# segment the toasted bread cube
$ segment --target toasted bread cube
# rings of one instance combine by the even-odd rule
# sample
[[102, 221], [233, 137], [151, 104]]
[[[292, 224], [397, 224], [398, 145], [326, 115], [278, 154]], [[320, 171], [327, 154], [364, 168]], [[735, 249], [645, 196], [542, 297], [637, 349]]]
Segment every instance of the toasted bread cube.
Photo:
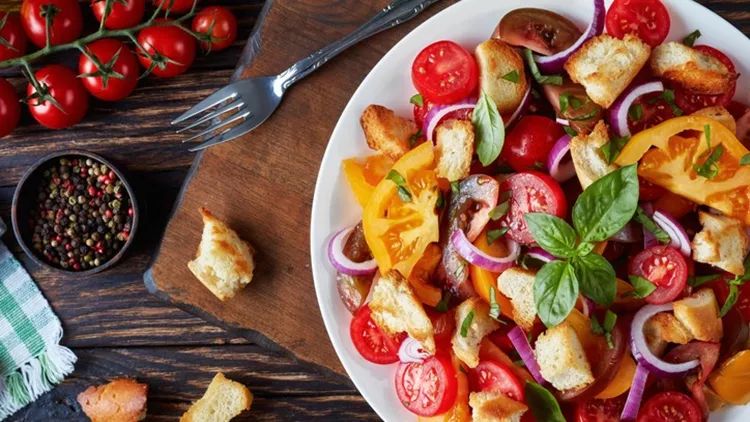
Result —
[[608, 164], [606, 159], [600, 149], [610, 141], [609, 131], [608, 127], [603, 121], [599, 121], [592, 132], [587, 135], [580, 135], [576, 136], [571, 140], [570, 149], [572, 160], [581, 186], [585, 189], [600, 178], [614, 171], [618, 168], [615, 164]]
[[[511, 113], [519, 107], [528, 88], [528, 84], [524, 69], [524, 64], [523, 60], [516, 50], [504, 42], [493, 38], [482, 43], [475, 49], [475, 55], [479, 68], [480, 78], [479, 82], [480, 90], [486, 92], [496, 103], [498, 110], [501, 114]], [[518, 73], [518, 82], [507, 80], [502, 77], [514, 72]]]
[[540, 371], [543, 377], [559, 390], [577, 389], [585, 386], [594, 381], [590, 365], [575, 331], [566, 321], [550, 329], [540, 335], [535, 344], [535, 355], [540, 367]]
[[671, 343], [686, 344], [694, 339], [694, 337], [690, 332], [672, 313], [663, 312], [655, 315], [649, 319], [646, 323], [647, 328], [644, 327], [644, 333], [647, 329], [651, 332], [658, 333], [661, 339], [667, 342]]
[[431, 354], [435, 353], [434, 329], [432, 323], [408, 281], [397, 270], [392, 270], [382, 277], [374, 284], [372, 300], [369, 304], [372, 311], [372, 318], [383, 331], [390, 336], [405, 332], [411, 337], [421, 343], [425, 350]]
[[519, 422], [524, 413], [528, 410], [528, 406], [523, 403], [516, 401], [501, 393], [492, 391], [485, 391], [481, 392], [472, 392], [469, 397], [469, 403], [472, 409], [472, 422]]
[[633, 34], [627, 34], [623, 40], [604, 34], [595, 37], [586, 42], [580, 49], [569, 58], [564, 67], [573, 81], [584, 86], [589, 97], [597, 104], [606, 109], [612, 105], [620, 94], [624, 91], [647, 62], [651, 51], [650, 47]]
[[656, 356], [659, 357], [663, 356], [669, 343], [663, 339], [662, 330], [661, 325], [653, 323], [649, 324], [648, 321], [644, 326], [643, 332], [648, 349]]
[[695, 235], [692, 244], [693, 257], [695, 261], [713, 265], [736, 275], [745, 275], [744, 260], [750, 245], [750, 240], [743, 224], [739, 221], [729, 217], [717, 215], [705, 212], [699, 212], [699, 219], [703, 227], [702, 231]]
[[535, 271], [523, 269], [518, 267], [513, 267], [503, 272], [498, 278], [497, 281], [498, 290], [509, 299], [513, 307], [512, 318], [517, 325], [527, 332], [531, 331], [537, 315], [533, 289], [534, 282], [536, 275]]
[[709, 288], [705, 288], [684, 299], [674, 302], [674, 315], [690, 332], [697, 340], [711, 342], [720, 342], [723, 335], [723, 330], [722, 321], [720, 317], [720, 310], [713, 291]]
[[203, 397], [191, 406], [189, 410], [180, 418], [180, 422], [228, 422], [235, 417], [239, 415], [245, 410], [249, 410], [253, 401], [253, 395], [247, 387], [237, 382], [228, 379], [221, 373], [217, 373], [210, 384]]
[[[452, 348], [456, 356], [467, 365], [471, 368], [475, 368], [479, 363], [479, 352], [482, 339], [491, 332], [499, 328], [499, 324], [489, 316], [489, 307], [482, 299], [475, 297], [462, 302], [455, 310], [456, 331], [452, 339]], [[464, 336], [462, 333], [462, 328], [472, 312], [473, 314]]]
[[108, 384], [95, 387], [90, 386], [78, 395], [77, 400], [84, 412], [92, 422], [134, 422], [143, 420], [146, 414], [146, 408], [148, 385], [139, 383], [133, 379], [123, 378], [115, 378]]
[[730, 90], [738, 75], [733, 73], [719, 60], [711, 55], [702, 52], [679, 42], [668, 42], [655, 47], [651, 59], [650, 65], [655, 76], [675, 82], [689, 90], [701, 94], [721, 94]]
[[697, 116], [702, 116], [710, 118], [717, 121], [731, 131], [731, 132], [736, 133], [737, 129], [737, 123], [732, 115], [725, 107], [721, 106], [714, 106], [710, 107], [704, 108], [692, 113], [692, 115]]
[[385, 107], [373, 104], [367, 107], [364, 111], [361, 117], [360, 122], [364, 132], [368, 146], [373, 149], [395, 161], [400, 158], [410, 150], [410, 138], [419, 132], [416, 124], [410, 120], [398, 116], [391, 110]]
[[453, 181], [459, 180], [469, 176], [472, 159], [474, 152], [474, 144], [475, 140], [473, 124], [469, 121], [463, 120], [448, 120], [440, 124], [436, 129], [436, 148], [437, 162], [436, 171], [438, 176]]

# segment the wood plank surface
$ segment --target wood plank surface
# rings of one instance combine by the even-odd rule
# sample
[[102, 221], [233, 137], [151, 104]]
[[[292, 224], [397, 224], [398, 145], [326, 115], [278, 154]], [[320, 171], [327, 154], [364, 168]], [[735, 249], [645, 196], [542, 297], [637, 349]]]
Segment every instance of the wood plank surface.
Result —
[[[240, 34], [236, 43], [228, 50], [197, 59], [194, 67], [186, 74], [171, 80], [145, 78], [132, 97], [115, 104], [94, 101], [85, 122], [71, 130], [49, 131], [35, 124], [27, 113], [23, 118], [23, 127], [12, 136], [0, 140], [0, 215], [8, 223], [11, 198], [16, 183], [27, 166], [46, 153], [73, 146], [86, 148], [112, 159], [128, 173], [146, 209], [146, 215], [131, 254], [111, 271], [85, 279], [63, 277], [37, 268], [21, 254], [11, 233], [1, 239], [13, 248], [49, 300], [66, 329], [63, 343], [71, 347], [79, 357], [76, 372], [57, 388], [9, 419], [13, 421], [86, 421], [74, 398], [89, 385], [104, 383], [116, 376], [132, 376], [151, 385], [148, 420], [176, 421], [192, 400], [199, 398], [213, 374], [220, 370], [245, 383], [257, 393], [257, 403], [242, 420], [279, 421], [314, 420], [378, 420], [353, 387], [345, 383], [334, 383], [307, 367], [295, 363], [282, 353], [251, 345], [246, 341], [158, 299], [146, 292], [141, 276], [154, 252], [172, 206], [194, 156], [182, 147], [167, 121], [227, 82], [263, 5], [263, 0], [205, 0], [205, 4], [227, 4], [240, 20]], [[746, 33], [750, 35], [750, 3], [746, 0], [699, 0]], [[18, 10], [21, 0], [0, 0], [0, 10]], [[19, 87], [23, 84], [16, 71], [0, 70], [0, 75], [7, 76]], [[73, 67], [76, 57], [63, 56], [55, 59]], [[385, 49], [370, 53], [385, 54]], [[87, 13], [88, 23], [94, 19]]]

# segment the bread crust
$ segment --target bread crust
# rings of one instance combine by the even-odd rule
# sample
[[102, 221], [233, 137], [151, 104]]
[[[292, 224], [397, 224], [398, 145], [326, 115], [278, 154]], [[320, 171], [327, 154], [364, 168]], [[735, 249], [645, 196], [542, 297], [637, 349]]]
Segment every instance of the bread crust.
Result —
[[[511, 113], [519, 107], [528, 88], [528, 83], [523, 60], [516, 50], [502, 40], [492, 38], [482, 43], [474, 50], [479, 69], [479, 82], [480, 90], [486, 92], [495, 102], [499, 112], [503, 114]], [[510, 81], [502, 78], [514, 71], [518, 73], [518, 82]]]
[[116, 378], [107, 384], [99, 386], [90, 386], [78, 395], [77, 400], [85, 414], [94, 422], [136, 422], [142, 419], [146, 412], [148, 385], [140, 383], [131, 378]]
[[469, 121], [465, 120], [447, 120], [438, 126], [436, 130], [436, 149], [435, 149], [437, 160], [436, 172], [439, 177], [443, 177], [450, 181], [457, 181], [469, 176], [472, 159], [474, 152], [474, 147], [475, 137], [473, 124]]
[[678, 42], [670, 42], [659, 45], [655, 48], [652, 55], [650, 65], [653, 72], [656, 76], [678, 83], [688, 90], [700, 94], [710, 94], [715, 95], [728, 92], [739, 75], [731, 72], [721, 61], [710, 55]]
[[364, 132], [367, 143], [369, 147], [390, 158], [396, 161], [410, 150], [410, 138], [417, 133], [419, 129], [415, 123], [409, 120], [396, 115], [395, 112], [383, 106], [372, 104], [365, 109], [360, 119], [361, 126]]
[[[188, 410], [180, 419], [180, 422], [226, 422], [238, 415], [243, 411], [250, 409], [254, 398], [252, 392], [244, 385], [226, 378], [223, 373], [219, 372], [213, 378], [203, 397], [193, 404]], [[221, 399], [226, 399], [231, 393], [235, 393], [239, 395], [239, 401], [230, 403], [221, 403]], [[205, 411], [206, 408], [213, 409], [214, 411]], [[205, 418], [207, 412], [212, 416]], [[227, 408], [228, 405], [233, 407]]]

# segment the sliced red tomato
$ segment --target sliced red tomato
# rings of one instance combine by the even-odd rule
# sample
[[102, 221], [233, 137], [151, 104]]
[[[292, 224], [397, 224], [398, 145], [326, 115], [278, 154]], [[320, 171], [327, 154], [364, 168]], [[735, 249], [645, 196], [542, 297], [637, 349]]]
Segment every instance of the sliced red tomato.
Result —
[[470, 383], [473, 391], [490, 391], [500, 393], [509, 397], [517, 401], [524, 402], [525, 398], [523, 385], [513, 373], [511, 369], [505, 365], [499, 362], [491, 360], [483, 360], [477, 367], [473, 369], [470, 375]]
[[660, 186], [654, 184], [640, 177], [639, 178], [639, 201], [652, 201], [657, 199], [666, 193], [666, 189]]
[[446, 354], [439, 354], [425, 360], [421, 363], [401, 363], [398, 368], [395, 381], [397, 394], [401, 403], [410, 411], [420, 416], [433, 416], [447, 411], [455, 402], [457, 395], [458, 383], [456, 375], [456, 370], [452, 364], [450, 357]]
[[[716, 95], [711, 95], [697, 94], [680, 87], [675, 87], [675, 101], [677, 106], [687, 114], [691, 114], [701, 109], [714, 106], [728, 106], [736, 92], [736, 80], [730, 90], [725, 93]], [[700, 45], [693, 47], [697, 50], [712, 56], [719, 60], [728, 68], [731, 73], [736, 73], [736, 69], [734, 64], [731, 59], [718, 49], [704, 45]]]
[[644, 299], [650, 304], [663, 304], [671, 301], [680, 295], [686, 285], [689, 271], [687, 262], [680, 252], [671, 247], [658, 245], [642, 251], [629, 261], [629, 274], [645, 278], [654, 284], [657, 289]]
[[522, 118], [514, 128], [507, 135], [501, 155], [501, 159], [517, 171], [540, 170], [547, 170], [547, 160], [554, 145], [565, 133], [561, 125], [546, 117], [533, 115], [529, 115]]
[[467, 97], [474, 91], [478, 84], [478, 68], [474, 58], [468, 51], [453, 41], [440, 41], [426, 47], [417, 56], [412, 66], [412, 80], [415, 86], [424, 98], [435, 104], [451, 104]]
[[619, 422], [621, 413], [623, 411], [626, 399], [626, 395], [622, 395], [615, 398], [602, 400], [600, 399], [593, 399], [583, 402], [577, 403], [575, 410], [575, 422]]
[[696, 403], [686, 395], [678, 392], [671, 391], [656, 394], [645, 403], [641, 408], [638, 415], [637, 422], [660, 422], [669, 421], [692, 422], [700, 422], [702, 418], [700, 409]]
[[656, 47], [664, 41], [669, 33], [671, 22], [668, 11], [660, 0], [615, 0], [606, 15], [606, 29], [609, 34], [618, 38], [623, 39], [626, 34], [633, 33], [652, 47]]
[[534, 238], [529, 230], [523, 217], [525, 213], [534, 212], [551, 214], [561, 218], [565, 217], [567, 213], [567, 204], [563, 190], [557, 182], [550, 176], [543, 173], [530, 171], [517, 173], [507, 178], [500, 186], [501, 196], [510, 190], [510, 210], [500, 221], [500, 226], [509, 228], [508, 235], [515, 241], [528, 245], [534, 243]]
[[[658, 125], [671, 118], [675, 117], [672, 107], [664, 99], [660, 98], [663, 93], [652, 93], [644, 96], [638, 99], [633, 105], [628, 115], [628, 123], [630, 131], [634, 134]], [[640, 113], [635, 112], [636, 109], [640, 109]], [[632, 119], [637, 116], [639, 119]]]
[[350, 326], [350, 334], [355, 347], [363, 358], [373, 363], [380, 364], [388, 364], [398, 362], [398, 350], [405, 337], [405, 333], [393, 338], [386, 335], [377, 325], [371, 317], [372, 312], [369, 306], [363, 306], [355, 314]]

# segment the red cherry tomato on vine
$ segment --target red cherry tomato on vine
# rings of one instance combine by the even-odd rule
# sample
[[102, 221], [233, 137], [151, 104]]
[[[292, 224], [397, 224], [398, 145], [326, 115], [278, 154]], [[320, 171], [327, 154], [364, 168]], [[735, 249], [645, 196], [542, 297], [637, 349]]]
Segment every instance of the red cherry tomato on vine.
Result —
[[211, 42], [201, 41], [201, 49], [208, 51], [221, 51], [232, 45], [237, 37], [237, 22], [235, 17], [230, 10], [225, 7], [217, 6], [212, 6], [204, 9], [196, 15], [192, 23], [192, 30], [198, 33], [209, 34]]
[[[123, 99], [132, 93], [137, 86], [140, 70], [137, 58], [129, 48], [121, 41], [114, 39], [102, 39], [88, 45], [89, 54], [95, 56], [102, 64], [107, 65], [116, 54], [117, 58], [111, 70], [123, 76], [120, 78], [113, 76], [107, 77], [106, 87], [102, 76], [91, 76], [80, 78], [84, 86], [93, 96], [105, 101], [115, 101]], [[94, 74], [100, 70], [90, 58], [82, 54], [79, 61], [79, 75]]]
[[533, 115], [529, 115], [522, 118], [514, 128], [507, 135], [500, 158], [518, 172], [533, 170], [546, 170], [548, 157], [554, 145], [565, 133], [561, 125], [546, 117]]
[[170, 13], [185, 13], [191, 10], [194, 2], [198, 2], [200, 0], [152, 0], [152, 3], [156, 6], [158, 6], [162, 9], [167, 9], [171, 5]]
[[[685, 114], [690, 114], [701, 109], [714, 106], [726, 106], [730, 103], [736, 92], [737, 81], [735, 81], [729, 91], [722, 94], [714, 95], [706, 95], [693, 93], [681, 87], [675, 87], [675, 99], [676, 105], [682, 109]], [[715, 48], [704, 45], [699, 45], [694, 47], [697, 50], [714, 57], [723, 63], [728, 69], [730, 73], [736, 73], [736, 69], [734, 64], [731, 59], [722, 52]]]
[[39, 48], [43, 48], [47, 45], [46, 34], [46, 15], [50, 10], [54, 11], [53, 21], [50, 33], [50, 45], [57, 45], [69, 43], [78, 39], [82, 32], [83, 24], [82, 12], [77, 0], [24, 0], [21, 9], [22, 23], [25, 31], [31, 41]]
[[[120, 0], [114, 2], [112, 9], [104, 24], [105, 27], [113, 30], [130, 28], [139, 24], [145, 13], [145, 0], [124, 0], [126, 4], [121, 3]], [[106, 0], [92, 0], [91, 3], [92, 10], [98, 22], [100, 22], [104, 14], [106, 6]]]
[[[175, 26], [152, 26], [144, 29], [139, 33], [137, 39], [139, 44], [145, 48], [148, 53], [158, 59], [153, 70], [153, 74], [163, 77], [175, 77], [185, 72], [193, 64], [196, 54], [196, 41], [190, 34]], [[152, 65], [152, 58], [140, 53], [138, 58], [142, 66], [147, 69]], [[156, 22], [164, 22], [163, 19]]]
[[19, 14], [14, 12], [7, 13], [0, 11], [0, 36], [10, 47], [7, 46], [0, 42], [0, 62], [20, 57], [25, 54], [27, 46], [27, 39], [22, 26]]
[[428, 46], [419, 53], [412, 64], [412, 81], [419, 92], [429, 101], [436, 104], [452, 104], [469, 96], [475, 89], [478, 84], [478, 69], [475, 59], [466, 49], [452, 41], [439, 41]]
[[19, 99], [13, 86], [4, 79], [0, 79], [0, 138], [1, 138], [11, 133], [17, 126], [19, 122], [21, 113]]
[[[52, 101], [46, 100], [42, 101], [38, 98], [32, 98], [28, 100], [29, 109], [33, 117], [44, 126], [51, 129], [60, 129], [67, 128], [76, 124], [85, 116], [89, 103], [88, 93], [79, 79], [76, 73], [66, 67], [59, 65], [51, 65], [41, 69], [35, 73], [36, 78], [49, 95], [59, 104], [59, 109]], [[29, 83], [27, 90], [27, 97], [31, 96], [38, 91]]]

